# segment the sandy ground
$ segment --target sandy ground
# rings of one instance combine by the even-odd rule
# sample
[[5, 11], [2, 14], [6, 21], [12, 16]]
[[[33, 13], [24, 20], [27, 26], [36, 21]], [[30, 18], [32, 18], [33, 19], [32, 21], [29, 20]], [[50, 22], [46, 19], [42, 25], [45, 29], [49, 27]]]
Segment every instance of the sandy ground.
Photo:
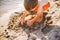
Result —
[[[60, 40], [60, 1], [55, 1], [54, 2], [52, 0], [50, 2], [51, 3], [51, 6], [49, 10], [47, 10], [47, 12], [48, 14], [45, 16], [45, 19], [44, 19], [45, 21], [41, 23], [36, 23], [33, 25], [32, 28], [27, 28], [26, 25], [23, 25], [23, 26], [20, 23], [21, 16], [20, 15], [22, 14], [20, 12], [22, 12], [23, 10], [25, 10], [22, 3], [23, 1], [21, 2], [20, 0], [0, 0], [0, 7], [1, 9], [0, 9], [1, 10], [0, 13], [1, 15], [0, 15], [0, 40]], [[5, 3], [5, 2], [7, 2]], [[11, 3], [11, 2], [13, 2]], [[17, 2], [19, 2], [17, 3]], [[12, 3], [14, 3], [12, 4]], [[8, 7], [6, 8], [6, 7]], [[9, 10], [7, 11], [7, 10]], [[9, 2], [8, 1], [9, 1]], [[21, 2], [21, 3], [20, 2]], [[3, 4], [3, 5], [2, 5]]]

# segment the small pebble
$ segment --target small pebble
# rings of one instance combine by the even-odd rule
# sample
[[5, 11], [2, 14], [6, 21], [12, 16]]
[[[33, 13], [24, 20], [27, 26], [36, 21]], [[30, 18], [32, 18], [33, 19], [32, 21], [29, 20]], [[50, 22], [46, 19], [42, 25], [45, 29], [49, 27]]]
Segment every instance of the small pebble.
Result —
[[47, 24], [52, 24], [54, 22], [52, 21], [48, 21]]
[[7, 35], [6, 38], [9, 38], [11, 36]]
[[7, 32], [7, 30], [4, 31]]
[[8, 34], [8, 32], [5, 33]]
[[51, 18], [51, 16], [47, 17], [47, 18], [48, 22]]
[[3, 27], [3, 25], [0, 26]]

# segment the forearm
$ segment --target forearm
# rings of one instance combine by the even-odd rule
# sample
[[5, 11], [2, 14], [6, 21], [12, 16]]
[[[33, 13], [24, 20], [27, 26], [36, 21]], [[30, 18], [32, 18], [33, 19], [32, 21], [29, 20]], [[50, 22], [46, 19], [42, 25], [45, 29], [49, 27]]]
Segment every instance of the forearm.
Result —
[[42, 18], [43, 14], [44, 13], [37, 13], [33, 19], [30, 21], [34, 22], [38, 21], [37, 20]]

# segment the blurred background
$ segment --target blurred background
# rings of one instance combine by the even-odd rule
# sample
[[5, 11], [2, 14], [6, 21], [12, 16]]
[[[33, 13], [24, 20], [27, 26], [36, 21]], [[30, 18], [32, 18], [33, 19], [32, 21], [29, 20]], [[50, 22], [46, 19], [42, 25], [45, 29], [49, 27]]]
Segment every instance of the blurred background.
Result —
[[15, 10], [19, 8], [20, 8], [21, 5], [19, 4], [23, 3], [23, 0], [0, 0], [0, 15], [6, 13], [6, 12]]

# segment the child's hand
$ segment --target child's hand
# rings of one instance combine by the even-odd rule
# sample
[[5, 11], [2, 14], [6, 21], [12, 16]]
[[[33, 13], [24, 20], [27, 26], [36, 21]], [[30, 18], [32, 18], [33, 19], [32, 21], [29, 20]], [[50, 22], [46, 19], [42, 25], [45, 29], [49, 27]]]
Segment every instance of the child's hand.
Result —
[[21, 21], [21, 25], [23, 25], [25, 22], [25, 17], [28, 15], [26, 10], [25, 12], [24, 10]]
[[25, 21], [22, 17], [21, 21], [21, 25], [22, 25], [26, 22]]
[[33, 20], [28, 20], [27, 22], [27, 26], [32, 26], [34, 22]]

